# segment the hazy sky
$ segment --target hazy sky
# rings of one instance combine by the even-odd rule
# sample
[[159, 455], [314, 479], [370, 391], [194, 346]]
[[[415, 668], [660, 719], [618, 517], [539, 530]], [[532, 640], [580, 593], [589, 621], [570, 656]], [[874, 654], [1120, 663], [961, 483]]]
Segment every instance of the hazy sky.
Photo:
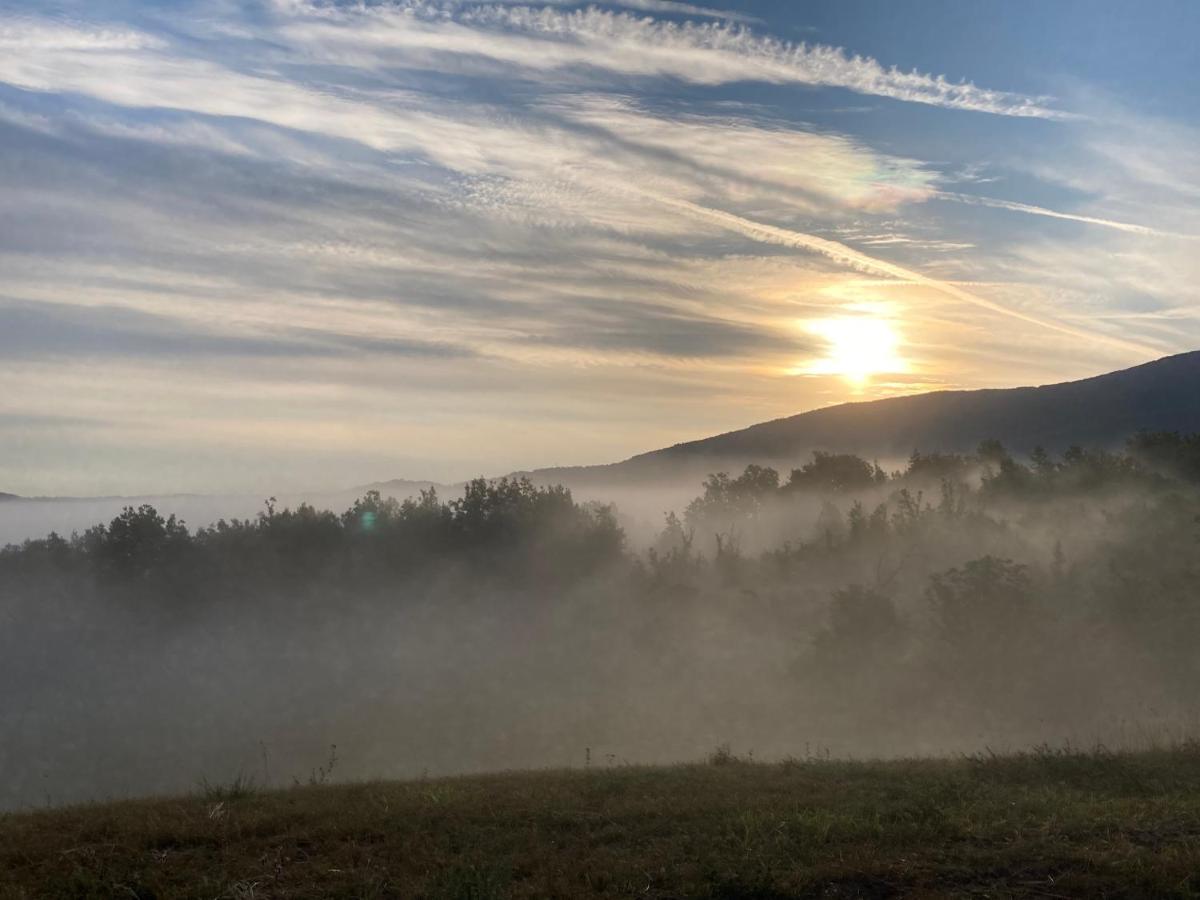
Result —
[[1006, 386], [1077, 378], [1200, 346], [1200, 94], [1195, 90], [1200, 4], [1189, 2], [743, 2], [718, 8], [657, 0], [582, 5], [569, 2], [95, 1], [0, 3], [0, 490], [31, 494], [334, 488], [386, 477], [458, 478], [544, 465], [599, 462], [839, 401], [946, 387]]

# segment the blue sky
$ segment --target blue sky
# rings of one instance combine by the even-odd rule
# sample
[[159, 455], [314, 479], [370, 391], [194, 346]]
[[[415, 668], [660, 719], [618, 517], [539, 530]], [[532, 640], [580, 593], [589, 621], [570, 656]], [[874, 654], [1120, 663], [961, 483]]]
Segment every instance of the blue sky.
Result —
[[935, 389], [1042, 383], [1090, 375], [1196, 347], [1199, 338], [1200, 104], [1193, 86], [1200, 7], [1193, 3], [681, 3], [653, 0], [593, 4], [400, 0], [366, 3], [213, 0], [209, 2], [0, 4], [0, 489], [29, 494], [257, 490], [339, 486], [390, 477], [453, 479], [535, 466], [599, 462], [835, 402]]

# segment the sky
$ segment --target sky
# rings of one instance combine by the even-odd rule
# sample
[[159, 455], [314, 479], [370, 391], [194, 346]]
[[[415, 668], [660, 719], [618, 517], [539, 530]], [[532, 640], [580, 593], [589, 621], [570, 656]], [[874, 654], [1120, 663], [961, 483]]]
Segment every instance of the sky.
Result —
[[1194, 59], [1200, 4], [1189, 2], [730, 2], [718, 6], [657, 0], [612, 3], [281, 0], [0, 2], [0, 490], [31, 496], [332, 489], [388, 478], [451, 480], [544, 466], [598, 463], [831, 404], [933, 390], [1049, 383], [1097, 374], [1200, 347], [1200, 106]]

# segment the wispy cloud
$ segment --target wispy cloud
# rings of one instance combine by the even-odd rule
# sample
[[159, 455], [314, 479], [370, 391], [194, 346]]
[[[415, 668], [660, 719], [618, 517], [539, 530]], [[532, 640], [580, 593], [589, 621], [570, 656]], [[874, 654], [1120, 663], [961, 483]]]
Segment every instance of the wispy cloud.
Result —
[[29, 17], [20, 17], [8, 20], [0, 20], [0, 49], [8, 53], [32, 53], [74, 51], [129, 51], [160, 48], [166, 45], [163, 40], [137, 30], [115, 27], [76, 25], [66, 22]]
[[297, 21], [284, 24], [282, 29], [292, 43], [331, 58], [357, 62], [396, 63], [387, 51], [405, 51], [409, 64], [440, 53], [489, 59], [533, 71], [593, 68], [627, 75], [668, 76], [688, 82], [710, 85], [742, 81], [834, 87], [891, 99], [1006, 116], [1069, 119], [1073, 114], [1050, 106], [1051, 99], [985, 88], [966, 81], [957, 83], [935, 75], [886, 67], [875, 59], [849, 54], [841, 48], [818, 44], [792, 43], [758, 34], [744, 25], [664, 21], [591, 7], [568, 11], [550, 6], [513, 6], [485, 3], [467, 8], [418, 0], [402, 0], [384, 7], [350, 11], [288, 2], [281, 7]]
[[1104, 218], [1062, 212], [1028, 204], [967, 194], [940, 191], [935, 195], [939, 198], [966, 204], [1006, 210], [1100, 226], [1133, 234], [1189, 240], [1198, 240], [1200, 236], [1181, 234], [1147, 226]]
[[[761, 22], [759, 18], [739, 12], [681, 2], [677, 0], [605, 0], [601, 5], [669, 15], [717, 19], [734, 22]], [[598, 5], [588, 0], [542, 0], [538, 5], [568, 7], [580, 7]], [[498, 4], [530, 6], [530, 0], [492, 0]], [[471, 5], [471, 0], [460, 0], [454, 5], [461, 6]]]
[[680, 209], [756, 240], [805, 250], [822, 255], [840, 264], [868, 274], [889, 276], [911, 284], [931, 289], [965, 303], [1047, 329], [1081, 339], [1100, 342], [1151, 358], [1161, 355], [1161, 350], [1153, 346], [1092, 330], [1084, 329], [1008, 307], [967, 291], [954, 284], [936, 279], [899, 265], [876, 258], [836, 241], [755, 221], [720, 210], [708, 208], [685, 201], [659, 197], [659, 202]]

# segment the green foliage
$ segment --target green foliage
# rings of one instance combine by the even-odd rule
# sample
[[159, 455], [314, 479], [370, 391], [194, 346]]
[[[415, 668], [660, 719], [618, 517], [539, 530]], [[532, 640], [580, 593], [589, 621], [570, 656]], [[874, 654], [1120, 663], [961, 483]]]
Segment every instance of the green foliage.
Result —
[[85, 533], [81, 542], [84, 552], [90, 556], [100, 573], [107, 576], [121, 578], [144, 578], [154, 572], [177, 566], [189, 548], [190, 540], [186, 526], [173, 516], [165, 520], [151, 505], [143, 505], [137, 508], [127, 507], [106, 526], [95, 526]]
[[704, 559], [693, 550], [694, 529], [686, 528], [673, 511], [665, 516], [665, 525], [652, 546], [645, 551], [645, 578], [648, 591], [680, 597], [688, 597], [695, 594], [704, 568]]
[[973, 645], [998, 640], [1027, 618], [1032, 601], [1032, 585], [1027, 566], [991, 556], [984, 556], [931, 577], [927, 597], [932, 608], [936, 630], [942, 638], [954, 644], [967, 643]]
[[877, 541], [886, 537], [888, 533], [888, 505], [884, 503], [879, 503], [868, 516], [861, 500], [855, 500], [847, 513], [847, 524], [850, 541], [857, 542], [872, 540]]
[[1200, 482], [1200, 434], [1181, 434], [1177, 432], [1141, 432], [1131, 439], [1128, 446], [1129, 454], [1141, 467], [1166, 476], [1194, 483]]
[[716, 522], [727, 528], [734, 523], [754, 517], [779, 490], [779, 476], [776, 470], [752, 464], [748, 466], [740, 476], [732, 480], [725, 472], [710, 475], [703, 485], [704, 493], [689, 504], [685, 512], [685, 521], [691, 526]]
[[787, 491], [807, 491], [844, 493], [864, 490], [887, 481], [887, 476], [877, 464], [872, 464], [855, 455], [830, 453], [822, 451], [813, 451], [813, 460], [792, 471], [786, 487]]
[[[326, 762], [311, 770], [307, 782], [308, 786], [318, 786], [326, 784], [330, 779], [337, 766], [338, 758], [336, 744], [331, 744]], [[298, 778], [294, 778], [292, 782], [298, 787], [301, 783]]]
[[770, 764], [737, 759], [726, 747], [716, 764], [506, 773], [433, 781], [383, 782], [253, 793], [233, 803], [202, 797], [130, 801], [0, 816], [0, 897], [170, 897], [185, 900], [220, 897], [398, 897], [488, 900], [495, 898], [602, 897], [802, 898], [807, 897], [1191, 897], [1200, 860], [1200, 755], [1193, 744], [1137, 753], [1045, 747], [1014, 754], [983, 753], [958, 758], [852, 762], [822, 758]]
[[966, 478], [978, 463], [969, 457], [957, 454], [937, 453], [923, 453], [914, 449], [903, 477], [907, 481], [940, 483], [947, 480], [956, 481]]
[[741, 761], [737, 755], [733, 752], [729, 743], [722, 743], [713, 749], [709, 754], [707, 758], [708, 764], [714, 766], [724, 766], [736, 764]]
[[245, 800], [259, 793], [259, 789], [252, 777], [239, 773], [226, 783], [211, 781], [203, 776], [197, 783], [197, 788], [200, 795], [207, 803], [229, 803]]
[[826, 629], [816, 636], [815, 645], [828, 662], [852, 662], [889, 656], [901, 649], [904, 638], [904, 625], [892, 599], [874, 588], [856, 584], [835, 591], [829, 606], [829, 623]]
[[467, 564], [481, 575], [551, 583], [579, 578], [622, 559], [625, 538], [610, 506], [575, 503], [566, 488], [534, 486], [528, 479], [477, 480], [468, 484], [463, 496], [444, 504], [432, 489], [400, 502], [371, 490], [340, 516], [303, 503], [295, 509], [278, 509], [272, 497], [254, 520], [223, 520], [192, 533], [173, 516], [164, 519], [152, 506], [128, 507], [107, 525], [98, 525], [68, 541], [56, 535], [0, 550], [0, 579], [71, 575], [122, 590], [156, 594], [167, 588], [174, 597], [244, 593], [270, 586], [377, 581], [381, 574], [405, 575], [440, 565]]
[[1200, 484], [1200, 435], [1143, 434], [1131, 439], [1127, 453], [1070, 447], [1057, 458], [1038, 446], [1024, 463], [996, 439], [982, 442], [974, 455], [913, 451], [905, 470], [888, 475], [880, 466], [855, 455], [814, 451], [811, 460], [793, 471], [782, 485], [777, 470], [752, 464], [735, 478], [724, 472], [712, 473], [702, 485], [703, 493], [686, 507], [684, 521], [691, 534], [720, 536], [720, 553], [755, 529], [755, 523], [774, 522], [791, 501], [815, 496], [823, 501], [816, 528], [819, 539], [830, 546], [848, 535], [853, 542], [878, 542], [890, 532], [913, 527], [934, 508], [925, 500], [925, 491], [940, 491], [939, 514], [964, 519], [982, 502], [1011, 501], [1044, 504], [1066, 497], [1100, 496], [1127, 489], [1160, 490], [1173, 484]]

